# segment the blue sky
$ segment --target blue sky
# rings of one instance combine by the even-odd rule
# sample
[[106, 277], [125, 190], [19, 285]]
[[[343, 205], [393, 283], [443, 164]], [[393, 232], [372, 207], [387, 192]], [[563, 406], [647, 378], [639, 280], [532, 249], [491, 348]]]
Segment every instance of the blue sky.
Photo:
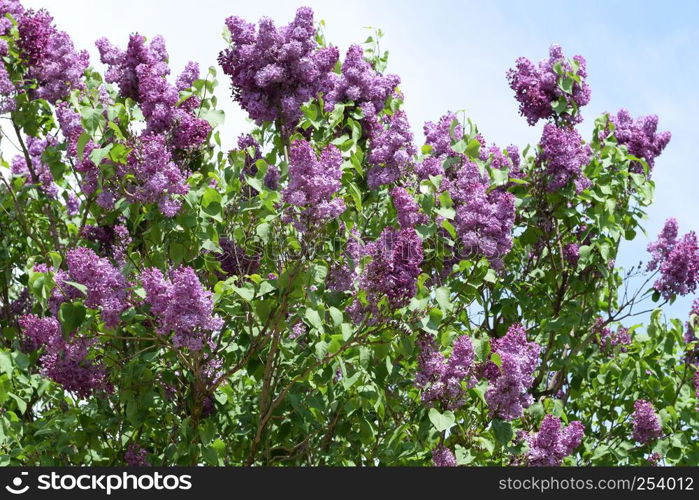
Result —
[[[93, 41], [102, 35], [123, 46], [129, 33], [138, 31], [148, 36], [162, 34], [167, 40], [174, 72], [178, 72], [190, 58], [204, 66], [215, 65], [218, 51], [224, 46], [220, 36], [225, 17], [236, 14], [254, 21], [265, 14], [281, 24], [287, 23], [299, 5], [312, 5], [318, 19], [325, 19], [327, 38], [343, 51], [352, 43], [360, 42], [367, 36], [366, 26], [379, 27], [386, 33], [381, 46], [391, 52], [389, 71], [402, 76], [407, 112], [420, 143], [422, 122], [436, 119], [448, 110], [465, 110], [487, 139], [500, 145], [536, 143], [542, 126], [530, 127], [517, 113], [517, 106], [505, 79], [505, 72], [521, 54], [535, 61], [545, 57], [550, 43], [560, 44], [567, 55], [581, 54], [587, 59], [592, 101], [584, 110], [583, 136], [589, 136], [594, 118], [601, 113], [625, 107], [634, 115], [654, 113], [660, 116], [660, 129], [672, 131], [673, 140], [655, 166], [656, 201], [649, 211], [648, 238], [640, 234], [634, 242], [625, 242], [619, 262], [626, 265], [646, 259], [645, 246], [657, 234], [667, 216], [677, 217], [681, 232], [699, 231], [699, 166], [694, 148], [699, 134], [695, 121], [699, 115], [699, 27], [699, 2], [615, 1], [420, 1], [308, 1], [300, 3], [286, 1], [156, 0], [24, 0], [25, 7], [48, 7], [60, 28], [69, 32], [78, 47], [90, 49], [94, 64], [98, 61]], [[231, 147], [237, 135], [248, 127], [244, 113], [228, 99], [228, 84], [221, 75], [219, 97], [227, 116], [224, 143]], [[691, 299], [685, 297], [666, 310], [673, 316], [685, 319]]]

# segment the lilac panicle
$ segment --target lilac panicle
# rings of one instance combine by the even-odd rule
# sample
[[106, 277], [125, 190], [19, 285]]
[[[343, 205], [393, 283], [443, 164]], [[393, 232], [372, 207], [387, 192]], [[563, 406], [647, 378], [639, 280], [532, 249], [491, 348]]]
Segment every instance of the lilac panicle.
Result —
[[231, 79], [234, 98], [254, 121], [259, 122], [281, 120], [287, 129], [294, 126], [301, 117], [300, 108], [304, 103], [322, 92], [328, 92], [332, 87], [331, 73], [339, 55], [337, 47], [319, 48], [315, 39], [316, 33], [313, 18], [313, 12], [308, 6], [297, 9], [295, 19], [288, 25], [278, 29], [270, 18], [261, 18], [257, 31], [254, 25], [236, 16], [227, 18], [226, 25], [231, 35], [232, 46], [220, 53], [218, 60], [224, 71]]
[[540, 347], [537, 343], [527, 341], [525, 328], [518, 324], [514, 324], [508, 330], [507, 334], [503, 337], [492, 341], [492, 352], [499, 355], [501, 362], [500, 373], [490, 384], [485, 396], [491, 413], [505, 420], [511, 420], [521, 417], [524, 409], [532, 404], [533, 399], [528, 390], [533, 386], [533, 374], [539, 360]]
[[[515, 96], [519, 104], [519, 111], [527, 120], [530, 125], [534, 125], [541, 119], [548, 119], [558, 116], [561, 120], [571, 123], [578, 123], [583, 120], [577, 109], [589, 103], [591, 90], [585, 80], [587, 76], [585, 59], [577, 54], [572, 60], [566, 60], [559, 46], [554, 45], [550, 47], [548, 60], [541, 61], [536, 65], [526, 58], [522, 57], [517, 59], [515, 68], [508, 71], [507, 76], [511, 89], [515, 92]], [[566, 73], [571, 73], [579, 77], [579, 82], [572, 80], [569, 90], [564, 92], [562, 83], [565, 79], [555, 71], [556, 66]], [[558, 113], [554, 110], [553, 104], [561, 98], [565, 101], [565, 111]]]
[[396, 181], [405, 175], [413, 157], [417, 151], [413, 143], [413, 137], [406, 114], [402, 111], [397, 111], [391, 115], [386, 115], [380, 119], [371, 120], [369, 128], [369, 146], [368, 161], [371, 166], [367, 174], [367, 182], [370, 189], [375, 189], [383, 185], [390, 184]]
[[658, 417], [652, 404], [641, 399], [634, 402], [634, 411], [632, 415], [633, 425], [633, 439], [640, 443], [645, 444], [650, 442], [658, 438], [662, 435], [662, 428]]
[[699, 280], [699, 246], [696, 235], [693, 230], [678, 239], [678, 224], [675, 218], [668, 218], [657, 240], [647, 246], [652, 257], [647, 266], [648, 271], [660, 270], [660, 277], [654, 282], [654, 287], [667, 301], [676, 295], [684, 296], [695, 291]]
[[[640, 117], [634, 120], [626, 109], [620, 109], [616, 115], [610, 117], [610, 121], [614, 126], [614, 134], [619, 144], [626, 145], [629, 153], [634, 156], [645, 159], [650, 169], [654, 167], [655, 159], [660, 155], [671, 140], [671, 132], [657, 132], [658, 117], [654, 115]], [[643, 173], [643, 167], [639, 162], [633, 161], [630, 166], [630, 170], [637, 173]]]
[[433, 465], [437, 467], [457, 467], [457, 461], [455, 456], [452, 451], [443, 445], [440, 444], [438, 447], [433, 450], [432, 455]]
[[391, 191], [391, 197], [397, 213], [397, 218], [399, 223], [402, 228], [412, 227], [427, 223], [427, 218], [425, 214], [420, 212], [420, 208], [416, 201], [410, 195], [405, 188], [396, 186]]
[[560, 466], [564, 458], [569, 455], [581, 444], [584, 433], [584, 426], [578, 421], [571, 422], [567, 427], [562, 427], [560, 419], [548, 413], [541, 422], [539, 433], [527, 436], [529, 447], [526, 460], [528, 466]]
[[193, 269], [189, 267], [181, 267], [170, 270], [167, 277], [157, 268], [145, 269], [140, 276], [140, 280], [146, 293], [146, 302], [150, 305], [152, 314], [157, 318], [158, 325], [157, 332], [162, 335], [173, 332], [173, 343], [176, 347], [187, 348], [193, 351], [201, 349], [209, 334], [221, 328], [223, 322], [218, 318], [213, 316], [213, 304], [210, 292], [203, 289], [202, 285]]
[[[310, 143], [304, 140], [296, 140], [290, 148], [289, 183], [282, 192], [283, 200], [287, 203], [302, 209], [300, 220], [295, 221], [298, 229], [304, 230], [313, 223], [324, 222], [337, 217], [343, 213], [346, 207], [343, 199], [339, 197], [333, 197], [341, 188], [340, 179], [342, 175], [342, 157], [340, 152], [335, 146], [330, 145], [317, 156]], [[288, 213], [284, 216], [290, 221], [294, 219], [294, 214]]]
[[138, 467], [151, 466], [147, 459], [148, 456], [148, 452], [138, 444], [132, 443], [127, 449], [124, 455], [124, 460], [128, 466], [133, 467]]
[[570, 181], [574, 182], [577, 192], [581, 192], [590, 185], [590, 181], [584, 176], [583, 169], [591, 157], [591, 151], [588, 145], [583, 144], [581, 136], [575, 129], [564, 127], [558, 127], [552, 124], [545, 124], [540, 144], [540, 151], [537, 157], [537, 164], [542, 168], [547, 187], [551, 192], [565, 187]]

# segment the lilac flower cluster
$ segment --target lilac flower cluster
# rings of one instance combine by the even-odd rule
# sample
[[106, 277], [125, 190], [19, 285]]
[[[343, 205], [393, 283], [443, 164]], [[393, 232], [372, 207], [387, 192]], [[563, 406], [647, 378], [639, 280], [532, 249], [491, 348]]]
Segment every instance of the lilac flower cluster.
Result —
[[696, 235], [693, 231], [685, 234], [682, 238], [678, 238], [678, 224], [675, 218], [668, 218], [656, 242], [649, 244], [648, 249], [652, 257], [647, 266], [647, 270], [652, 271], [659, 269], [660, 277], [654, 282], [654, 287], [665, 299], [669, 300], [676, 295], [686, 295], [695, 291], [699, 280], [699, 246]]
[[333, 84], [331, 90], [325, 95], [325, 111], [331, 111], [337, 103], [351, 101], [362, 109], [365, 119], [372, 119], [383, 110], [386, 100], [396, 88], [400, 82], [400, 78], [395, 75], [383, 75], [376, 71], [364, 57], [363, 49], [357, 45], [351, 45], [347, 51], [341, 74], [331, 74]]
[[148, 452], [138, 444], [131, 443], [124, 454], [124, 460], [128, 466], [134, 467], [138, 467], [151, 466], [147, 459], [148, 455]]
[[[118, 325], [121, 313], [128, 307], [128, 299], [127, 282], [121, 273], [105, 258], [101, 258], [90, 249], [83, 247], [79, 247], [67, 252], [68, 275], [69, 280], [82, 284], [87, 288], [86, 306], [91, 308], [100, 310], [102, 319], [107, 327], [114, 328]], [[62, 282], [61, 288], [72, 286]], [[55, 280], [58, 284], [58, 274]]]
[[41, 374], [53, 380], [69, 391], [75, 393], [80, 397], [87, 397], [95, 390], [99, 389], [110, 390], [105, 369], [101, 363], [88, 359], [88, 350], [94, 344], [94, 340], [72, 336], [67, 340], [63, 337], [58, 321], [52, 317], [40, 318], [31, 314], [19, 318], [19, 324], [22, 331], [24, 342], [24, 347], [30, 350], [37, 350], [44, 347], [44, 351], [40, 358]]
[[81, 184], [81, 188], [85, 195], [90, 195], [98, 188], [99, 170], [95, 164], [89, 158], [89, 154], [97, 147], [92, 140], [88, 141], [83, 150], [83, 158], [77, 158], [77, 147], [79, 139], [84, 130], [82, 124], [80, 114], [72, 110], [68, 103], [62, 102], [56, 106], [56, 114], [59, 125], [66, 142], [67, 153], [74, 161], [75, 170], [83, 175]]
[[439, 350], [433, 336], [423, 333], [419, 335], [417, 343], [420, 350], [418, 358], [418, 371], [415, 382], [417, 387], [423, 390], [422, 395], [422, 402], [431, 407], [436, 402], [440, 402], [444, 409], [454, 410], [462, 406], [465, 402], [462, 381], [469, 387], [475, 386], [476, 382], [474, 375], [474, 352], [470, 338], [466, 335], [461, 335], [455, 340], [452, 353], [447, 361]]
[[443, 445], [440, 445], [432, 451], [432, 457], [434, 466], [439, 467], [457, 467], [457, 461], [455, 456], [451, 450]]
[[28, 68], [28, 77], [37, 81], [36, 97], [44, 99], [54, 104], [59, 100], [66, 98], [72, 89], [84, 89], [84, 84], [82, 80], [84, 72], [89, 64], [89, 56], [87, 51], [76, 52], [71, 39], [65, 32], [58, 31], [53, 23], [53, 18], [44, 10], [34, 11], [30, 10], [19, 16], [18, 21], [19, 38], [18, 45], [22, 56], [27, 60]]
[[526, 331], [520, 324], [513, 324], [504, 337], [492, 341], [492, 352], [499, 355], [501, 363], [498, 372], [491, 380], [485, 397], [492, 414], [506, 420], [511, 420], [521, 417], [524, 409], [532, 404], [533, 398], [528, 392], [533, 383], [533, 373], [539, 361], [540, 346], [534, 342], [527, 342]]
[[[619, 144], [626, 145], [629, 153], [634, 156], [645, 159], [650, 169], [654, 167], [655, 160], [662, 152], [671, 140], [671, 135], [669, 131], [657, 133], [658, 117], [654, 115], [640, 117], [634, 120], [626, 109], [620, 109], [616, 116], [610, 117], [610, 121], [615, 127], [614, 134]], [[630, 166], [630, 170], [637, 173], [643, 173], [643, 167], [638, 161], [633, 161]]]
[[427, 218], [425, 214], [420, 212], [420, 208], [416, 201], [410, 195], [405, 188], [396, 186], [391, 191], [391, 197], [397, 213], [397, 218], [399, 223], [402, 228], [406, 228], [427, 223]]
[[452, 142], [459, 140], [463, 137], [463, 128], [456, 116], [452, 113], [448, 113], [439, 119], [437, 123], [428, 121], [424, 124], [423, 129], [425, 140], [425, 144], [431, 147], [430, 153], [422, 162], [415, 165], [415, 172], [419, 179], [426, 179], [432, 176], [444, 175], [445, 171], [443, 165], [444, 161], [449, 158], [459, 158], [455, 165], [462, 165], [466, 155], [458, 153], [452, 149]]
[[221, 319], [213, 316], [213, 304], [210, 292], [203, 289], [201, 284], [194, 270], [189, 267], [172, 268], [166, 278], [158, 268], [145, 269], [140, 275], [140, 280], [146, 293], [146, 300], [158, 322], [157, 332], [163, 336], [173, 331], [173, 343], [176, 347], [189, 349], [193, 351], [200, 350], [206, 338], [206, 334], [220, 329], [223, 323]]
[[168, 217], [173, 217], [179, 212], [182, 202], [172, 195], [185, 195], [188, 191], [188, 186], [186, 182], [186, 176], [173, 160], [171, 151], [168, 147], [165, 137], [161, 135], [146, 135], [141, 137], [137, 146], [128, 156], [128, 168], [138, 183], [128, 188], [129, 197], [134, 201], [145, 203], [157, 203], [162, 214]]
[[[296, 227], [300, 230], [306, 230], [308, 225], [317, 222], [323, 222], [337, 217], [345, 211], [344, 199], [337, 197], [333, 199], [333, 195], [339, 191], [341, 187], [340, 179], [342, 175], [342, 157], [340, 152], [335, 146], [330, 145], [317, 156], [311, 144], [304, 140], [298, 140], [293, 143], [290, 149], [289, 180], [288, 184], [282, 192], [283, 199], [286, 203], [302, 208], [300, 219], [296, 219]], [[287, 221], [291, 221], [295, 218], [290, 212], [284, 215]]]
[[[17, 90], [8, 73], [5, 65], [0, 63], [0, 113], [4, 113], [12, 111], [17, 107], [14, 98]], [[8, 34], [13, 24], [9, 16], [16, 20], [20, 20], [25, 11], [19, 0], [0, 0], [0, 36], [4, 36]], [[0, 40], [0, 57], [7, 56], [9, 52], [8, 43], [4, 40]]]
[[185, 149], [197, 147], [204, 143], [210, 131], [210, 126], [205, 120], [198, 118], [196, 112], [200, 105], [198, 98], [192, 96], [180, 103], [179, 92], [188, 89], [199, 76], [198, 64], [192, 62], [188, 63], [174, 86], [166, 80], [170, 72], [167, 49], [163, 38], [156, 35], [148, 45], [144, 36], [137, 34], [132, 34], [125, 51], [114, 46], [105, 38], [99, 39], [96, 43], [103, 64], [107, 64], [109, 68], [106, 74], [106, 82], [117, 84], [123, 97], [128, 97], [139, 103], [147, 124], [145, 135], [169, 133], [171, 146], [176, 149]]
[[633, 422], [633, 438], [640, 443], [645, 444], [658, 438], [662, 435], [662, 428], [658, 417], [652, 404], [642, 399], [634, 402], [634, 411], [632, 416]]
[[568, 264], [574, 268], [576, 267], [579, 260], [580, 253], [579, 252], [579, 245], [572, 243], [568, 243], [563, 248], [563, 258]]
[[537, 156], [537, 163], [544, 169], [543, 174], [547, 180], [546, 185], [551, 192], [565, 187], [572, 180], [578, 193], [590, 186], [590, 181], [583, 175], [583, 167], [590, 161], [591, 151], [588, 145], [583, 144], [580, 134], [574, 128], [560, 127], [546, 123], [540, 143], [540, 150]]
[[420, 267], [423, 260], [423, 254], [422, 241], [413, 228], [397, 229], [386, 227], [377, 240], [366, 245], [363, 250], [365, 255], [370, 257], [371, 261], [366, 265], [360, 278], [360, 287], [367, 292], [369, 303], [377, 303], [383, 295], [387, 298], [390, 306], [395, 309], [405, 306], [417, 291], [417, 279], [421, 271]]
[[512, 233], [515, 212], [514, 197], [511, 193], [503, 191], [489, 191], [489, 180], [480, 170], [476, 164], [465, 159], [454, 180], [447, 179], [445, 183], [456, 206], [456, 216], [455, 223], [457, 232], [467, 255], [481, 255], [487, 258], [495, 269], [501, 269], [503, 265], [503, 258], [512, 248]]
[[402, 111], [397, 111], [391, 115], [388, 115], [369, 121], [368, 130], [369, 141], [367, 158], [370, 165], [372, 165], [367, 174], [367, 183], [372, 190], [384, 185], [393, 183], [406, 174], [411, 158], [417, 151], [413, 143], [413, 137], [406, 114]]
[[578, 421], [571, 422], [568, 426], [562, 427], [560, 418], [547, 414], [542, 421], [538, 433], [527, 436], [529, 448], [526, 459], [527, 465], [532, 466], [560, 466], [564, 458], [569, 455], [581, 444], [584, 433], [584, 425]]
[[524, 175], [520, 167], [520, 162], [521, 164], [519, 149], [513, 145], [508, 146], [504, 151], [494, 144], [493, 144], [488, 148], [481, 148], [481, 159], [484, 161], [490, 160], [490, 164], [492, 168], [496, 168], [500, 170], [508, 170], [509, 177], [514, 178], [521, 179]]
[[230, 76], [235, 100], [247, 111], [251, 118], [259, 123], [280, 119], [287, 129], [294, 126], [301, 117], [300, 106], [320, 92], [328, 92], [332, 86], [331, 72], [340, 55], [336, 47], [318, 48], [312, 10], [306, 6], [297, 10], [295, 18], [289, 25], [277, 29], [270, 18], [261, 18], [257, 31], [254, 25], [236, 16], [227, 18], [226, 25], [230, 32], [233, 45], [219, 54], [218, 60], [225, 73]]
[[[690, 318], [686, 324], [686, 331], [684, 337], [685, 342], [689, 343], [697, 340], [695, 332], [695, 326], [699, 327], [699, 298], [696, 298], [693, 303], [689, 314]], [[694, 319], [692, 318], [694, 315]]]
[[604, 325], [602, 318], [597, 318], [593, 326], [593, 330], [595, 333], [595, 342], [599, 345], [601, 353], [613, 354], [616, 346], [620, 346], [620, 352], [627, 352], [627, 346], [631, 345], [632, 340], [628, 329], [620, 325], [615, 332], [614, 330]]
[[[577, 109], [589, 103], [591, 92], [589, 86], [584, 80], [587, 76], [586, 69], [586, 61], [582, 56], [576, 55], [571, 62], [564, 57], [561, 47], [554, 45], [550, 47], [548, 60], [541, 61], [536, 65], [526, 58], [521, 57], [516, 60], [516, 68], [508, 70], [507, 76], [511, 89], [515, 92], [515, 96], [520, 105], [519, 110], [521, 115], [525, 117], [530, 125], [535, 125], [539, 119], [548, 119], [557, 116], [564, 121], [571, 123], [578, 123], [583, 120]], [[565, 111], [561, 113], [556, 112], [553, 105], [562, 98], [565, 102]], [[563, 91], [566, 80], [570, 81], [571, 85], [569, 89]], [[567, 74], [576, 75], [580, 81], [574, 81]], [[560, 72], [555, 71], [558, 66]]]
[[14, 175], [22, 176], [28, 179], [34, 175], [36, 176], [30, 180], [41, 185], [41, 189], [48, 197], [53, 198], [57, 197], [58, 190], [49, 166], [43, 161], [42, 156], [48, 147], [52, 147], [57, 144], [55, 138], [49, 135], [44, 139], [29, 136], [26, 139], [27, 150], [31, 167], [27, 163], [25, 156], [18, 155], [14, 157], [12, 162], [11, 171]]
[[24, 7], [22, 5], [20, 0], [0, 0], [0, 36], [4, 36], [8, 34], [13, 25], [12, 21], [8, 17], [9, 14], [15, 21], [20, 20], [25, 11]]

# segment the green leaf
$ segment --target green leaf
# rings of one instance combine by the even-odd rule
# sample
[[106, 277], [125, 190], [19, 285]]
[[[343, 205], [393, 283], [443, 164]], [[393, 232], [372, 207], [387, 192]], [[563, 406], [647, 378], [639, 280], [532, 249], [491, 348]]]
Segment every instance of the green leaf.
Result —
[[27, 406], [27, 403], [22, 398], [11, 392], [7, 394], [14, 399], [16, 401], [18, 409], [19, 409], [20, 413], [24, 414], [26, 410]]
[[210, 124], [213, 129], [221, 125], [225, 122], [225, 115], [224, 111], [220, 110], [212, 109], [202, 110], [199, 116]]
[[220, 193], [215, 189], [208, 187], [204, 192], [202, 199], [202, 204], [204, 208], [209, 207], [210, 204], [215, 203], [221, 203], [222, 199]]
[[431, 408], [429, 412], [429, 418], [432, 423], [434, 427], [438, 432], [442, 432], [447, 430], [454, 426], [455, 422], [455, 414], [451, 411], [445, 411], [444, 413], [440, 413], [436, 408]]
[[305, 312], [305, 317], [308, 321], [310, 325], [314, 327], [321, 332], [323, 332], [323, 323], [319, 314], [315, 309], [307, 308]]
[[84, 131], [80, 136], [77, 143], [77, 156], [80, 161], [83, 161], [84, 149], [91, 138], [89, 134]]
[[83, 322], [86, 316], [86, 309], [82, 304], [69, 302], [66, 302], [61, 305], [59, 312], [59, 318], [61, 321], [63, 328], [65, 334], [69, 334], [79, 328], [79, 327]]
[[90, 153], [89, 157], [92, 162], [97, 166], [101, 164], [103, 159], [108, 155], [111, 150], [113, 146], [112, 144], [108, 144], [108, 145], [102, 148], [95, 149]]
[[5, 373], [8, 377], [12, 378], [13, 368], [12, 360], [10, 354], [4, 351], [0, 351], [0, 372]]
[[514, 435], [513, 429], [511, 423], [507, 422], [501, 420], [496, 418], [492, 422], [493, 430], [496, 438], [501, 445], [507, 445], [512, 439]]

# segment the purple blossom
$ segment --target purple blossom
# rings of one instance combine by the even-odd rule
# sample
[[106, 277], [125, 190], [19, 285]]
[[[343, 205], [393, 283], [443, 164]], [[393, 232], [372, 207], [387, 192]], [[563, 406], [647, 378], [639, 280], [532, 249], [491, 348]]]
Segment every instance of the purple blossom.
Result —
[[397, 218], [399, 223], [402, 228], [406, 228], [427, 223], [427, 218], [425, 214], [420, 212], [419, 205], [404, 188], [396, 186], [391, 191], [392, 201], [397, 213]]
[[141, 137], [135, 149], [128, 156], [128, 166], [138, 184], [130, 186], [127, 190], [133, 200], [145, 203], [158, 203], [161, 213], [168, 217], [173, 217], [178, 213], [181, 207], [181, 201], [174, 199], [172, 195], [184, 195], [189, 191], [185, 175], [173, 160], [171, 153], [162, 135], [147, 135]]
[[263, 181], [264, 184], [267, 189], [275, 191], [279, 188], [279, 182], [281, 175], [281, 173], [278, 167], [274, 165], [269, 165], [265, 174]]
[[176, 87], [178, 91], [184, 91], [191, 88], [194, 82], [199, 79], [199, 67], [198, 63], [190, 61], [188, 62], [183, 71], [177, 78], [176, 83]]
[[577, 267], [577, 265], [579, 258], [579, 246], [574, 243], [568, 243], [563, 248], [563, 257], [568, 264], [573, 267]]
[[42, 156], [46, 149], [56, 145], [55, 137], [49, 136], [45, 139], [28, 136], [26, 139], [27, 150], [32, 169], [30, 169], [24, 156], [17, 156], [13, 158], [11, 171], [15, 175], [19, 175], [31, 180], [35, 183], [41, 186], [41, 190], [50, 198], [56, 198], [58, 191], [50, 167], [43, 161]]
[[325, 97], [325, 111], [331, 111], [337, 103], [352, 101], [357, 106], [362, 108], [365, 113], [365, 118], [371, 119], [383, 110], [386, 100], [393, 92], [400, 82], [400, 78], [395, 75], [383, 75], [376, 71], [364, 57], [362, 48], [357, 45], [351, 45], [348, 50], [342, 66], [342, 71], [340, 75], [331, 74], [334, 79], [332, 88]]
[[375, 189], [383, 185], [390, 184], [405, 175], [412, 158], [417, 152], [413, 142], [413, 137], [407, 117], [403, 111], [397, 111], [391, 115], [387, 115], [380, 119], [372, 119], [369, 129], [368, 163], [372, 165], [367, 174], [367, 182], [370, 189]]
[[527, 435], [529, 449], [526, 460], [528, 466], [560, 466], [564, 458], [569, 455], [581, 444], [584, 433], [584, 425], [577, 421], [572, 422], [566, 427], [562, 427], [560, 419], [547, 413], [541, 423], [539, 432], [532, 435]]
[[[120, 314], [128, 307], [127, 284], [122, 274], [105, 258], [101, 258], [90, 249], [83, 247], [78, 247], [68, 252], [67, 257], [69, 280], [84, 285], [87, 289], [86, 306], [91, 308], [100, 310], [102, 318], [108, 328], [116, 328], [119, 323]], [[62, 287], [71, 286], [63, 283]]]
[[540, 144], [540, 150], [537, 156], [537, 164], [543, 169], [543, 173], [548, 190], [554, 191], [565, 187], [571, 181], [575, 182], [576, 192], [580, 192], [590, 186], [590, 181], [583, 175], [583, 168], [589, 162], [591, 155], [590, 147], [583, 144], [581, 136], [575, 129], [558, 127], [552, 124], [545, 124]]
[[[520, 114], [525, 117], [530, 125], [535, 125], [539, 119], [546, 119], [557, 117], [564, 121], [571, 123], [578, 123], [583, 120], [577, 109], [589, 103], [591, 90], [585, 80], [587, 76], [585, 59], [577, 54], [572, 61], [564, 58], [562, 50], [559, 46], [553, 45], [549, 51], [549, 59], [539, 62], [538, 67], [527, 58], [521, 57], [516, 60], [516, 69], [510, 69], [507, 74], [510, 87], [514, 92], [519, 105]], [[554, 111], [554, 104], [561, 100], [565, 104], [565, 110], [561, 112]], [[579, 83], [566, 75], [576, 75], [580, 79]], [[570, 87], [564, 90], [569, 82]], [[555, 71], [558, 66], [560, 72]]]
[[406, 228], [399, 230], [388, 227], [383, 230], [377, 241], [367, 244], [364, 248], [364, 254], [370, 257], [371, 261], [366, 265], [360, 278], [360, 287], [368, 292], [369, 302], [378, 302], [382, 296], [387, 296], [390, 307], [396, 309], [405, 306], [417, 291], [417, 279], [421, 271], [420, 266], [423, 260], [422, 241], [413, 228]]
[[460, 140], [463, 136], [463, 129], [456, 116], [452, 113], [448, 113], [441, 117], [436, 124], [429, 121], [425, 123], [423, 128], [426, 144], [432, 147], [431, 155], [435, 157], [446, 156], [454, 156], [457, 154], [451, 147], [453, 142]]
[[41, 374], [53, 380], [69, 391], [75, 393], [81, 397], [88, 397], [95, 389], [102, 389], [109, 390], [106, 371], [100, 363], [88, 359], [88, 350], [96, 341], [85, 338], [71, 336], [67, 341], [63, 336], [58, 322], [54, 317], [40, 318], [32, 314], [19, 318], [19, 324], [23, 335], [24, 347], [31, 351], [45, 348], [43, 353], [39, 359], [41, 366]]
[[151, 466], [147, 459], [148, 455], [148, 452], [138, 444], [131, 443], [124, 454], [124, 460], [128, 466], [133, 467], [138, 467]]
[[[341, 187], [340, 179], [342, 175], [342, 157], [340, 152], [335, 146], [330, 145], [317, 156], [311, 144], [304, 140], [298, 140], [293, 143], [290, 149], [289, 180], [287, 187], [281, 192], [284, 202], [302, 209], [301, 214], [295, 225], [300, 230], [305, 230], [309, 224], [317, 222], [324, 222], [337, 217], [346, 209], [343, 198], [333, 196]], [[294, 220], [293, 214], [287, 212], [285, 216], [287, 220]]]
[[213, 316], [213, 304], [210, 292], [203, 289], [198, 277], [191, 267], [181, 267], [170, 270], [166, 278], [158, 268], [145, 269], [140, 276], [140, 280], [146, 292], [146, 302], [151, 306], [151, 312], [157, 319], [158, 324], [157, 332], [163, 336], [173, 331], [173, 344], [179, 348], [187, 348], [193, 351], [201, 349], [208, 333], [221, 329], [223, 323], [221, 319]]
[[258, 123], [280, 119], [288, 132], [301, 118], [300, 106], [321, 92], [326, 92], [332, 88], [331, 73], [339, 55], [336, 47], [319, 48], [315, 39], [316, 33], [313, 21], [313, 11], [307, 7], [297, 9], [295, 19], [288, 25], [277, 29], [270, 18], [261, 19], [257, 31], [254, 25], [236, 16], [227, 18], [226, 23], [233, 43], [231, 47], [221, 52], [218, 60], [224, 71], [231, 79], [234, 99], [247, 111], [250, 117]]
[[488, 192], [489, 186], [488, 178], [481, 173], [477, 165], [470, 161], [465, 161], [454, 180], [445, 183], [456, 206], [456, 229], [467, 255], [481, 255], [487, 258], [495, 269], [501, 269], [503, 265], [502, 259], [510, 250], [512, 246], [512, 232], [515, 212], [514, 197], [510, 192], [498, 191]]
[[[626, 109], [620, 109], [616, 116], [610, 117], [610, 121], [614, 126], [614, 134], [619, 144], [626, 145], [629, 153], [634, 156], [645, 159], [651, 171], [654, 166], [655, 158], [659, 156], [671, 140], [671, 133], [667, 131], [657, 133], [658, 117], [654, 115], [640, 117], [634, 120]], [[637, 173], [643, 173], [644, 169], [640, 162], [631, 161], [630, 170]]]
[[454, 410], [462, 406], [465, 402], [462, 382], [466, 383], [467, 387], [472, 387], [477, 383], [474, 376], [475, 368], [473, 364], [474, 358], [474, 352], [470, 338], [466, 335], [461, 335], [455, 340], [451, 356], [448, 361], [438, 349], [434, 337], [423, 333], [419, 335], [417, 343], [420, 350], [418, 358], [418, 372], [416, 376], [416, 386], [422, 390], [422, 402], [431, 407], [436, 402], [440, 402], [444, 409]]
[[540, 347], [537, 343], [527, 341], [525, 328], [518, 324], [513, 324], [504, 337], [492, 340], [492, 352], [498, 354], [501, 362], [499, 375], [490, 383], [485, 397], [492, 414], [506, 420], [511, 420], [521, 417], [524, 409], [532, 404], [533, 398], [528, 392], [533, 383], [533, 373], [539, 361]]
[[432, 458], [434, 466], [439, 467], [457, 467], [457, 461], [455, 456], [451, 450], [440, 444], [439, 446], [432, 451]]
[[82, 230], [81, 236], [87, 240], [99, 244], [99, 255], [111, 258], [120, 265], [124, 263], [128, 246], [131, 242], [131, 237], [127, 227], [122, 223], [114, 225], [103, 225], [99, 226], [87, 225]]
[[647, 270], [652, 271], [659, 269], [660, 277], [656, 280], [653, 286], [666, 300], [670, 300], [673, 296], [678, 295], [684, 296], [695, 291], [699, 280], [699, 246], [696, 235], [693, 231], [678, 239], [678, 224], [675, 218], [668, 218], [656, 242], [649, 244], [648, 249], [652, 257], [647, 266]]
[[13, 25], [12, 21], [8, 18], [8, 14], [11, 15], [14, 20], [17, 21], [21, 18], [25, 11], [20, 0], [0, 0], [0, 36], [6, 36]]
[[44, 9], [36, 12], [30, 10], [18, 19], [19, 38], [18, 45], [23, 56], [27, 59], [29, 68], [28, 77], [37, 80], [36, 97], [42, 98], [54, 104], [59, 100], [66, 98], [72, 89], [81, 89], [85, 87], [82, 80], [84, 72], [89, 64], [89, 56], [87, 51], [76, 52], [69, 36], [64, 32], [58, 31], [53, 24], [53, 19]]
[[652, 404], [642, 399], [634, 402], [634, 411], [632, 415], [633, 423], [633, 439], [640, 443], [645, 444], [658, 438], [662, 435], [662, 428], [658, 417]]
[[66, 201], [66, 211], [69, 216], [76, 216], [79, 212], [80, 204], [80, 200], [76, 195], [72, 193], [68, 193]]
[[297, 321], [293, 326], [289, 335], [289, 339], [297, 339], [305, 335], [307, 331], [306, 325], [301, 321]]

